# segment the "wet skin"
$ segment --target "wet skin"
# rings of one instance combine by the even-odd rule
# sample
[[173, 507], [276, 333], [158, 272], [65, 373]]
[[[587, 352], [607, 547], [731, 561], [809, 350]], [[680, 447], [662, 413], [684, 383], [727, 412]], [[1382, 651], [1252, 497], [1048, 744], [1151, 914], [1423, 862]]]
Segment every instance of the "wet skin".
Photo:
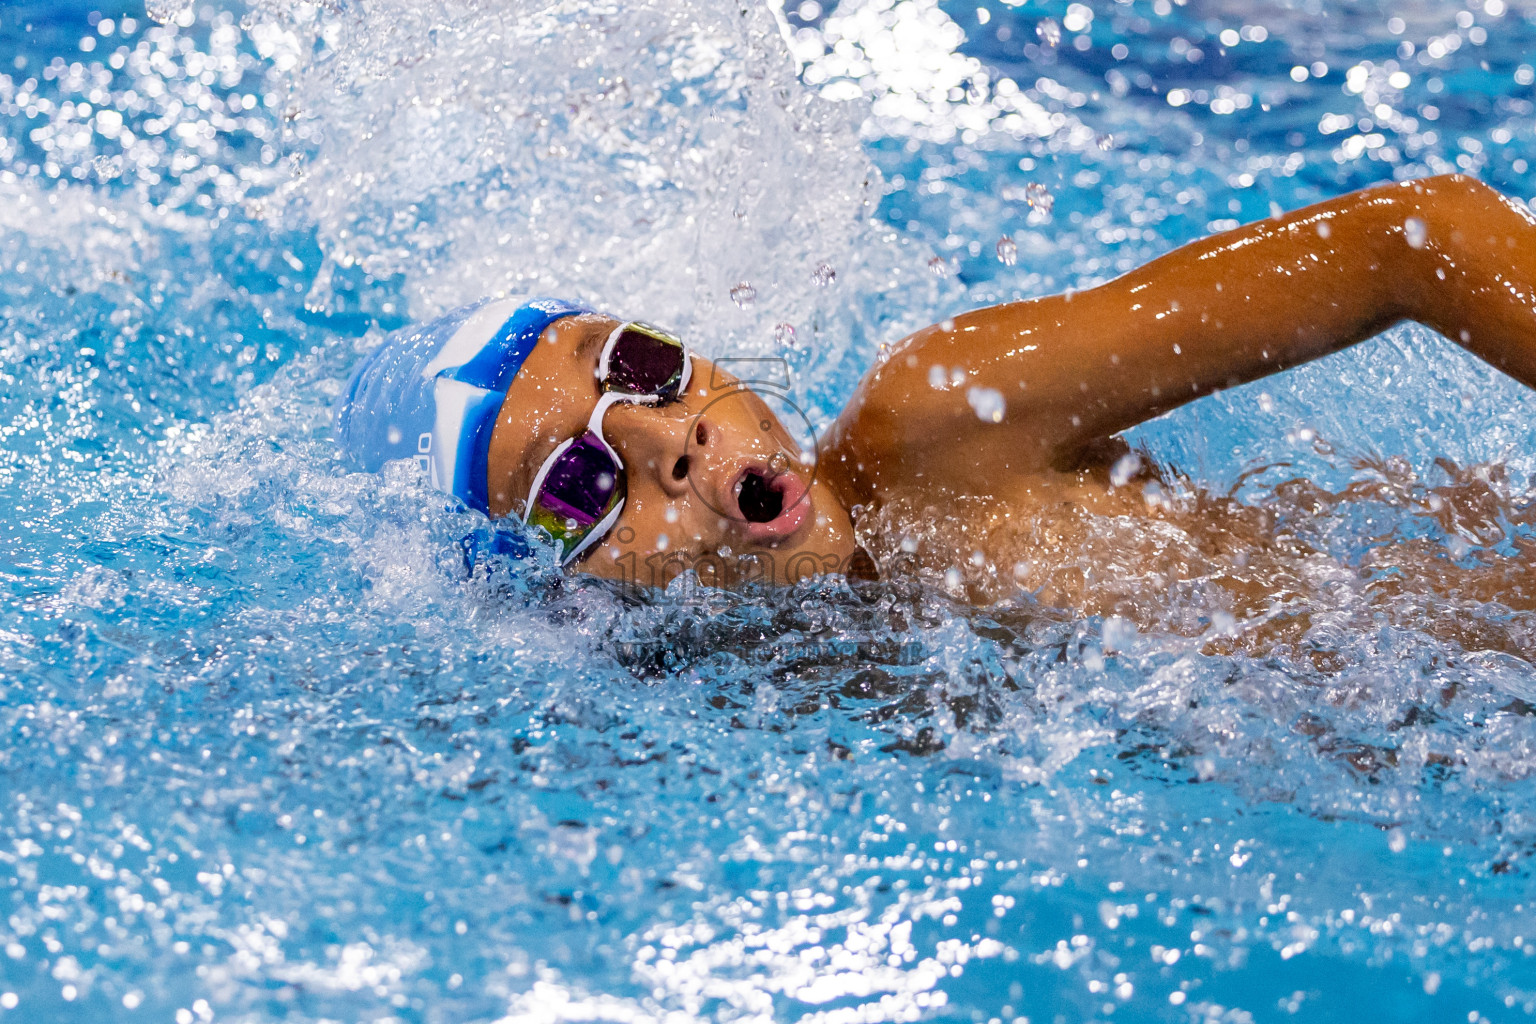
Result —
[[[844, 572], [856, 548], [848, 508], [876, 514], [886, 504], [920, 495], [974, 509], [983, 550], [998, 512], [1062, 502], [1127, 511], [1106, 470], [1119, 432], [1215, 390], [1260, 378], [1348, 347], [1408, 318], [1423, 323], [1529, 386], [1536, 386], [1536, 223], [1522, 208], [1470, 178], [1448, 176], [1372, 188], [1195, 242], [1097, 288], [977, 310], [922, 330], [886, 349], [825, 439], [813, 476], [781, 426], [745, 392], [714, 402], [736, 385], [699, 358], [686, 400], [660, 407], [616, 407], [607, 415], [604, 432], [629, 467], [629, 504], [614, 531], [580, 567], [599, 575], [635, 579], [634, 565], [655, 564], [661, 534], [669, 551], [725, 558], [707, 564], [722, 582], [759, 574], [787, 583], [818, 563]], [[615, 322], [586, 316], [554, 325], [536, 348], [508, 395], [490, 450], [491, 513], [521, 512], [533, 471], [556, 443], [581, 432], [599, 393], [593, 377], [600, 340]], [[773, 473], [786, 464], [803, 484], [807, 514], [793, 526], [748, 524], [731, 508], [733, 484], [747, 466]], [[689, 437], [702, 426], [702, 443], [690, 448]], [[683, 455], [691, 455], [682, 478], [675, 472]]]

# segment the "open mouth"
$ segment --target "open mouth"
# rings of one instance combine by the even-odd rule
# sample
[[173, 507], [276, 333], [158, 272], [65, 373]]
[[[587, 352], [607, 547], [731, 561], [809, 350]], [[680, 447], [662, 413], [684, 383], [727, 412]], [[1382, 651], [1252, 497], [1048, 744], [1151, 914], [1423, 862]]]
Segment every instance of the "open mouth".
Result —
[[773, 480], [759, 470], [749, 469], [745, 474], [740, 484], [737, 497], [738, 507], [742, 517], [747, 523], [768, 523], [778, 518], [784, 509], [784, 495], [781, 489], [775, 488]]
[[776, 544], [796, 534], [808, 519], [809, 504], [807, 486], [793, 471], [773, 472], [762, 466], [748, 466], [737, 475], [731, 488], [738, 519], [750, 539], [763, 543]]

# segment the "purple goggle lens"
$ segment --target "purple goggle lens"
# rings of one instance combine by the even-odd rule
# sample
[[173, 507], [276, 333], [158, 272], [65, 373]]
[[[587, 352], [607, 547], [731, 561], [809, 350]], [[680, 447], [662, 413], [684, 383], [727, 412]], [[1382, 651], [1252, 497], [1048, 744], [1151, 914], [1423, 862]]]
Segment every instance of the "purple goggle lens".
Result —
[[611, 526], [623, 504], [626, 488], [621, 466], [614, 454], [600, 435], [591, 430], [561, 446], [547, 461], [533, 490], [526, 522], [544, 529], [561, 546], [561, 564], [571, 561], [600, 539], [606, 528], [599, 532], [599, 526]]

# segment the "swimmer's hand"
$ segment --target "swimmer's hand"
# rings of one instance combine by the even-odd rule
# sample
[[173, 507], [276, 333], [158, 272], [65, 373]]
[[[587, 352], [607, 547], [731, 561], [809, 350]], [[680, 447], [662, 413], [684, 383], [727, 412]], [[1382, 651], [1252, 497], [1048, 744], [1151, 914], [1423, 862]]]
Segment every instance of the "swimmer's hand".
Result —
[[1256, 379], [1345, 348], [1407, 318], [1421, 321], [1530, 386], [1536, 386], [1536, 224], [1524, 208], [1469, 177], [1455, 175], [1374, 187], [1192, 243], [1102, 286], [1085, 291], [981, 309], [918, 332], [894, 346], [865, 380], [833, 430], [826, 456], [841, 469], [849, 501], [868, 501], [906, 485], [990, 494], [999, 474], [1030, 474], [1075, 468], [1096, 446], [1121, 431], [1209, 392]]

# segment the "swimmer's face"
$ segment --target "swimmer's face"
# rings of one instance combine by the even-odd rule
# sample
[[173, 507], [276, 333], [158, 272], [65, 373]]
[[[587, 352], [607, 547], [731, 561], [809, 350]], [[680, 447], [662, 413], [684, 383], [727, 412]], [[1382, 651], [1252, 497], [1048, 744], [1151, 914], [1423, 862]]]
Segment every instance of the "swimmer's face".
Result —
[[[690, 384], [680, 399], [660, 405], [614, 403], [602, 421], [603, 435], [623, 460], [628, 495], [621, 515], [611, 531], [574, 565], [582, 571], [657, 587], [692, 568], [704, 583], [727, 586], [759, 578], [784, 583], [830, 571], [847, 572], [856, 547], [848, 514], [762, 399], [708, 360], [695, 356]], [[561, 319], [545, 331], [509, 388], [489, 447], [487, 492], [492, 516], [523, 515], [532, 481], [546, 458], [560, 443], [582, 434], [602, 392], [595, 375], [603, 346], [618, 321], [590, 314]]]

